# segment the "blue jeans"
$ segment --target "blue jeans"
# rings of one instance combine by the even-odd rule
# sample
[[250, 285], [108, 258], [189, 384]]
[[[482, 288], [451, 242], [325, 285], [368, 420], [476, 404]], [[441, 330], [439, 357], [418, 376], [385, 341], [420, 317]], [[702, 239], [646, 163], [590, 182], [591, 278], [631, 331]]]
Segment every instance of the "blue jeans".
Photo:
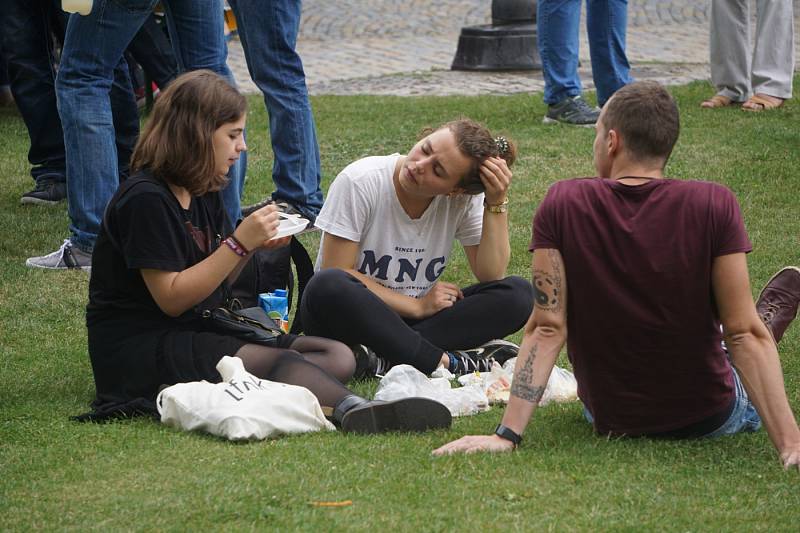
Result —
[[[200, 69], [209, 69], [225, 77], [235, 87], [235, 80], [227, 64], [227, 45], [224, 35], [223, 0], [162, 0], [169, 32], [178, 62], [179, 70], [183, 72]], [[246, 171], [246, 152], [242, 152], [238, 160], [230, 169], [228, 174], [229, 182], [222, 192], [223, 203], [233, 227], [241, 218], [241, 201]]]
[[322, 205], [320, 158], [314, 121], [308, 95], [302, 62], [295, 49], [301, 14], [301, 0], [228, 0], [236, 16], [239, 36], [244, 50], [250, 76], [263, 94], [268, 113], [274, 160], [272, 177], [276, 188], [272, 198], [287, 201], [297, 207], [303, 214], [315, 217]]
[[[138, 134], [138, 114], [123, 53], [156, 4], [158, 0], [95, 0], [91, 13], [85, 17], [74, 13], [69, 19], [56, 87], [66, 150], [68, 206], [72, 244], [85, 251], [92, 251], [106, 205], [117, 188], [119, 180], [127, 174], [129, 156]], [[179, 66], [182, 70], [207, 68], [233, 79], [226, 63], [227, 49], [224, 41], [221, 0], [163, 0], [168, 23]], [[124, 101], [112, 102], [115, 75], [119, 76], [125, 93]]]
[[[539, 0], [537, 4], [537, 20], [538, 44], [545, 82], [544, 100], [548, 105], [582, 94], [582, 85], [578, 75], [580, 10], [582, 0]], [[587, 0], [587, 15], [586, 22], [593, 77], [597, 92], [598, 105], [602, 106], [618, 89], [632, 81], [629, 74], [630, 68], [625, 52], [625, 44], [627, 20], [627, 0]]]
[[[761, 420], [754, 406], [750, 400], [738, 374], [735, 368], [731, 367], [733, 372], [735, 397], [733, 410], [728, 418], [720, 427], [713, 431], [702, 436], [702, 438], [712, 438], [744, 432], [754, 432], [759, 430], [761, 426]], [[589, 423], [593, 424], [594, 422], [592, 415], [584, 405], [583, 410], [584, 416]]]
[[736, 395], [734, 409], [726, 422], [720, 427], [704, 436], [710, 438], [735, 434], [741, 432], [754, 432], [759, 430], [761, 426], [761, 419], [746, 392], [736, 369], [732, 367], [734, 378], [734, 386]]

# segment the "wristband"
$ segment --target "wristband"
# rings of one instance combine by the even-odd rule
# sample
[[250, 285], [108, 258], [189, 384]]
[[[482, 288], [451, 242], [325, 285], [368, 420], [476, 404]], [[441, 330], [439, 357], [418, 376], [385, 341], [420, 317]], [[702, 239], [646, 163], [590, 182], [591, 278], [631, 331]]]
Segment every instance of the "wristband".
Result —
[[496, 428], [494, 434], [498, 436], [513, 443], [515, 448], [521, 444], [522, 440], [522, 436], [518, 434], [509, 428], [499, 423]]
[[247, 254], [251, 251], [245, 247], [242, 243], [242, 242], [237, 239], [232, 233], [228, 238], [231, 240]]
[[250, 252], [232, 235], [222, 241], [225, 245], [229, 247], [234, 253], [241, 257], [247, 256]]
[[488, 204], [484, 198], [484, 205], [486, 209], [491, 213], [503, 213], [507, 212], [509, 201], [507, 197], [503, 202], [499, 204], [493, 205]]

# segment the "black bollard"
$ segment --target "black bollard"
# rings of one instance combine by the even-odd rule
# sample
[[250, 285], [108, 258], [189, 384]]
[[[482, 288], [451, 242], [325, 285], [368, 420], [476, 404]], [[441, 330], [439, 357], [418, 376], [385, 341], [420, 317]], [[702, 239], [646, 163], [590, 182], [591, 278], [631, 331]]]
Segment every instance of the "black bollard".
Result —
[[462, 28], [455, 57], [451, 66], [451, 70], [541, 70], [541, 65], [536, 40], [536, 0], [492, 0], [492, 24], [472, 26]]

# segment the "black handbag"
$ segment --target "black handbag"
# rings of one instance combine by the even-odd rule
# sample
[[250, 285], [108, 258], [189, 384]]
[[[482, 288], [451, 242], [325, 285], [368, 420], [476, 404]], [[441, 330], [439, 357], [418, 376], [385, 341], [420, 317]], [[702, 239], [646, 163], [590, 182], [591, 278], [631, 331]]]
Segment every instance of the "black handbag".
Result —
[[[273, 319], [260, 307], [254, 307], [235, 309], [235, 304], [230, 306], [203, 310], [201, 316], [205, 319], [210, 321], [210, 329], [221, 334], [232, 336], [250, 343], [271, 346], [275, 346], [276, 340], [283, 332]], [[233, 299], [232, 303], [237, 301]]]
[[250, 343], [274, 347], [277, 339], [283, 332], [280, 327], [267, 313], [264, 309], [259, 306], [243, 308], [240, 301], [232, 295], [232, 291], [228, 281], [224, 280], [221, 285], [224, 302], [223, 307], [200, 309], [200, 315], [206, 320], [210, 321], [210, 329], [220, 334], [232, 336]]

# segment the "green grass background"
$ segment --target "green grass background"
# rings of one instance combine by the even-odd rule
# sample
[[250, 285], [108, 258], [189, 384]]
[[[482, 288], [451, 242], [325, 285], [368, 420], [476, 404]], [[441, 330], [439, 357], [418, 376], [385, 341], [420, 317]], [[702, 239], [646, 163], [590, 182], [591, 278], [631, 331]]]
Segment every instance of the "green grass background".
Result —
[[[306, 435], [248, 444], [233, 444], [203, 435], [182, 433], [142, 418], [101, 425], [71, 423], [68, 417], [86, 410], [94, 391], [86, 344], [84, 317], [88, 277], [85, 273], [32, 270], [24, 266], [25, 257], [52, 252], [67, 235], [66, 207], [43, 208], [19, 205], [19, 195], [33, 186], [28, 174], [26, 129], [14, 109], [0, 109], [0, 350], [0, 530], [189, 530], [193, 529], [250, 530], [541, 530], [797, 531], [800, 527], [800, 474], [782, 470], [765, 432], [710, 441], [670, 442], [597, 438], [582, 419], [578, 403], [548, 406], [538, 411], [522, 448], [513, 454], [431, 458], [430, 450], [463, 434], [490, 431], [500, 418], [501, 409], [455, 421], [451, 429], [419, 435], [344, 436], [336, 433]], [[540, 95], [439, 98], [313, 97], [325, 185], [348, 163], [363, 156], [408, 151], [421, 129], [465, 114], [518, 141], [519, 155], [509, 201], [513, 258], [508, 272], [529, 277], [530, 218], [551, 183], [560, 178], [592, 175], [591, 150], [594, 130], [540, 124], [545, 108]], [[697, 104], [713, 90], [705, 83], [673, 89], [681, 109], [682, 135], [667, 170], [669, 177], [705, 179], [727, 184], [739, 197], [754, 250], [749, 259], [754, 294], [776, 269], [800, 261], [800, 103], [793, 101], [774, 113], [748, 114], [737, 109], [701, 110]], [[253, 96], [249, 121], [249, 176], [244, 203], [255, 201], [271, 191], [271, 158], [263, 103]], [[793, 327], [780, 345], [787, 390], [794, 409], [800, 411], [800, 326]], [[444, 278], [462, 284], [472, 281], [463, 253], [457, 253]], [[352, 500], [352, 505], [338, 508], [315, 508], [311, 502]], [[376, 381], [354, 384], [359, 393], [372, 394]], [[308, 246], [315, 250], [314, 236], [306, 236]]]

